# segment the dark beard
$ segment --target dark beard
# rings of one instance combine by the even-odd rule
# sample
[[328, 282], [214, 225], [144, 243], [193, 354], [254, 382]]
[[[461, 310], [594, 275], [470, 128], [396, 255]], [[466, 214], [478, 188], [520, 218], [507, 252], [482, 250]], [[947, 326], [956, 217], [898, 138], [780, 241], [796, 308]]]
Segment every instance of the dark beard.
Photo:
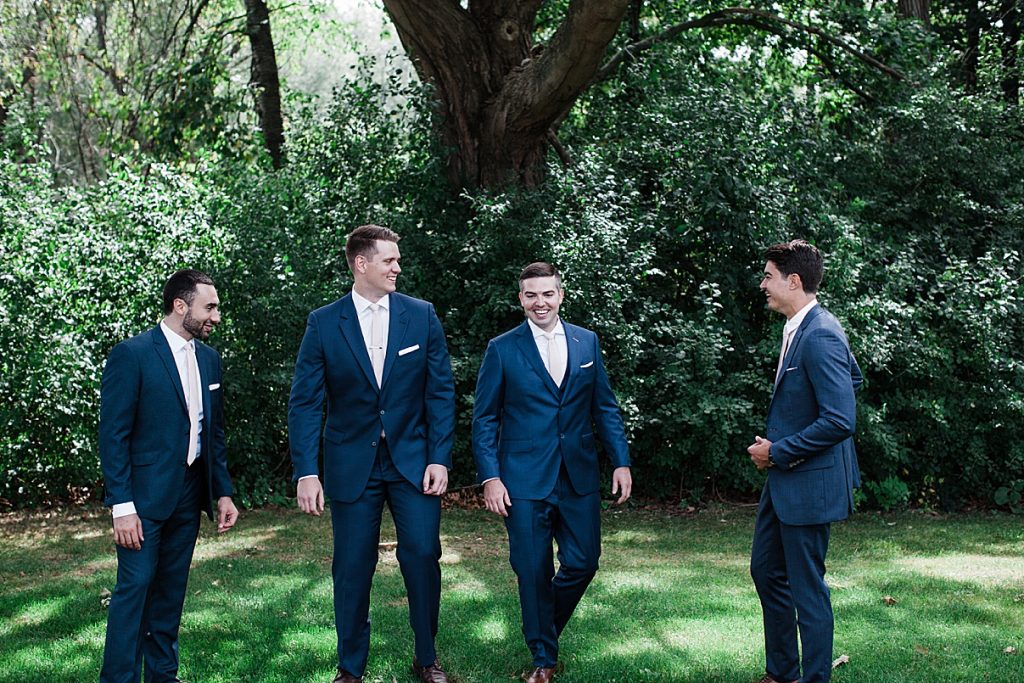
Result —
[[192, 337], [205, 340], [209, 336], [209, 332], [205, 329], [204, 324], [199, 322], [191, 315], [190, 311], [187, 311], [182, 322], [182, 326], [185, 331], [189, 333]]

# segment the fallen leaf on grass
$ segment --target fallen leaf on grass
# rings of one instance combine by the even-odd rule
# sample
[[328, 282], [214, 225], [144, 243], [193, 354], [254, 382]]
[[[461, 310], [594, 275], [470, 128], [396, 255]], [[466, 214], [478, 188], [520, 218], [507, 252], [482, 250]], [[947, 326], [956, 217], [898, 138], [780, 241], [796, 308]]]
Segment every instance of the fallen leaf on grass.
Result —
[[913, 646], [913, 650], [919, 654], [929, 654], [929, 650], [926, 648], [922, 646], [916, 644], [914, 645]]
[[844, 654], [837, 658], [832, 662], [831, 668], [835, 669], [843, 665], [847, 664], [850, 660], [849, 656]]
[[1014, 655], [1018, 653], [1016, 648], [1012, 646], [1007, 646], [1003, 651], [1003, 653], [1010, 655]]
[[218, 580], [213, 580], [211, 583], [213, 586], [218, 587], [221, 585], [221, 580], [217, 579]]
[[99, 596], [101, 605], [104, 608], [108, 608], [111, 600], [112, 594], [110, 590], [106, 588], [100, 590]]
[[891, 596], [887, 595], [883, 597], [883, 601], [886, 605], [891, 606], [897, 604], [897, 600]]

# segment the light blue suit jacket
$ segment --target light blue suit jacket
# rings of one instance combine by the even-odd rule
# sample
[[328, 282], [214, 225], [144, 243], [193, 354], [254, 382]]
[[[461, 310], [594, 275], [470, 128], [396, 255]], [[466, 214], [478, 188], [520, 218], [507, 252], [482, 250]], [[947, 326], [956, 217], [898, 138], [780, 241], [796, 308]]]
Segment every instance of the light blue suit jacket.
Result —
[[[171, 350], [161, 329], [157, 327], [117, 344], [110, 353], [102, 374], [99, 445], [105, 488], [104, 504], [108, 506], [133, 501], [137, 512], [142, 518], [166, 520], [175, 509], [183, 486], [190, 431], [190, 424], [185, 395]], [[207, 491], [214, 498], [233, 495], [227, 467], [224, 433], [222, 373], [219, 355], [211, 348], [195, 339], [197, 363], [201, 383], [204, 418], [201, 433], [201, 456], [198, 464], [204, 467]], [[201, 505], [212, 520], [211, 497], [207, 496]]]
[[594, 426], [615, 468], [630, 465], [627, 440], [617, 401], [611, 389], [596, 336], [592, 331], [563, 322], [567, 343], [567, 375], [560, 391], [543, 365], [528, 322], [490, 341], [478, 376], [473, 425], [473, 442], [479, 482], [499, 476], [513, 498], [540, 500], [546, 498], [554, 488], [562, 461], [577, 494], [587, 494], [599, 490], [600, 472], [594, 438]]
[[789, 525], [821, 524], [844, 519], [853, 511], [853, 489], [860, 486], [860, 474], [853, 439], [856, 422], [855, 392], [862, 382], [862, 374], [850, 350], [846, 336], [839, 322], [820, 305], [815, 305], [808, 313], [795, 333], [777, 379], [767, 417], [767, 439], [772, 441], [771, 453], [776, 465], [768, 470], [768, 491], [779, 519]]
[[389, 294], [389, 332], [381, 387], [378, 388], [351, 294], [312, 312], [298, 353], [289, 404], [289, 439], [295, 479], [308, 475], [317, 475], [325, 394], [327, 399], [326, 424], [323, 429], [324, 483], [326, 497], [346, 502], [356, 501], [366, 487], [375, 459], [382, 428], [385, 432], [393, 464], [406, 479], [419, 488], [428, 463], [450, 467], [455, 421], [454, 383], [444, 332], [431, 303], [396, 293]]

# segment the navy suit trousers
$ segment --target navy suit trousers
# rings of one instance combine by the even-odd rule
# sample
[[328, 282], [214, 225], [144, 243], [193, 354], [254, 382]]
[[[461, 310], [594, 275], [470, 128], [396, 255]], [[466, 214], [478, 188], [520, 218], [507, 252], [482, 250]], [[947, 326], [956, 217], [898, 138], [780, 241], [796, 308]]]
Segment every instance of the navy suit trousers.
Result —
[[338, 640], [338, 666], [353, 675], [363, 676], [368, 658], [370, 635], [369, 607], [371, 586], [377, 563], [383, 505], [387, 503], [395, 523], [397, 535], [397, 557], [407, 592], [417, 662], [430, 665], [436, 658], [434, 642], [437, 633], [441, 583], [439, 562], [441, 551], [439, 536], [440, 514], [440, 497], [427, 495], [402, 476], [394, 466], [386, 442], [382, 439], [370, 478], [362, 495], [352, 502], [331, 501], [334, 550], [332, 565], [335, 617]]
[[169, 518], [164, 520], [141, 519], [144, 539], [140, 551], [117, 547], [117, 581], [109, 606], [103, 665], [100, 676], [100, 683], [139, 683], [140, 665], [144, 660], [146, 683], [166, 683], [177, 680], [179, 661], [178, 636], [189, 571], [200, 523], [201, 502], [205, 487], [202, 480], [202, 463], [196, 462], [186, 475], [177, 505]]
[[[534, 667], [554, 667], [558, 659], [558, 639], [598, 569], [600, 550], [600, 496], [598, 492], [581, 495], [576, 493], [563, 466], [559, 474], [553, 492], [543, 500], [513, 498], [505, 521], [510, 543], [510, 563], [517, 576], [523, 620], [523, 634], [533, 657]], [[555, 574], [552, 539], [558, 542], [559, 571]]]
[[[774, 509], [767, 482], [759, 505], [754, 534], [750, 569], [762, 606], [764, 625], [767, 673], [779, 682], [823, 683], [830, 680], [834, 622], [829, 589], [825, 581], [825, 558], [829, 544], [830, 524], [803, 525], [799, 526], [782, 524]], [[800, 654], [797, 643], [798, 630], [803, 659], [803, 676], [800, 672]]]

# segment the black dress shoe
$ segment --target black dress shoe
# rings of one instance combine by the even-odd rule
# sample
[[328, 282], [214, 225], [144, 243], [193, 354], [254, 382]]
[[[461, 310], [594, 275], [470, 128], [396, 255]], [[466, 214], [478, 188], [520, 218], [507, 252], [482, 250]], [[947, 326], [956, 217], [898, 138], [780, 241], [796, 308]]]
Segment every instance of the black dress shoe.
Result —
[[435, 659], [432, 664], [425, 666], [421, 666], [414, 657], [412, 665], [412, 672], [424, 683], [450, 683], [446, 673], [440, 666], [439, 660]]
[[355, 676], [344, 670], [339, 668], [335, 677], [332, 681], [332, 683], [362, 683], [362, 678]]

